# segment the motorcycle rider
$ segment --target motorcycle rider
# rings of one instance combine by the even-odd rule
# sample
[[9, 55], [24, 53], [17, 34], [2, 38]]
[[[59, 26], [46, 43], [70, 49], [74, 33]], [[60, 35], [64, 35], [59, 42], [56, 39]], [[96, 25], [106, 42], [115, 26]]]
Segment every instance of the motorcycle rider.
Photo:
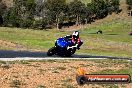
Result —
[[74, 45], [78, 44], [77, 47], [78, 51], [80, 48], [80, 47], [83, 43], [84, 42], [80, 39], [79, 34], [79, 32], [78, 31], [74, 31], [72, 35], [67, 35], [63, 37], [72, 41]]

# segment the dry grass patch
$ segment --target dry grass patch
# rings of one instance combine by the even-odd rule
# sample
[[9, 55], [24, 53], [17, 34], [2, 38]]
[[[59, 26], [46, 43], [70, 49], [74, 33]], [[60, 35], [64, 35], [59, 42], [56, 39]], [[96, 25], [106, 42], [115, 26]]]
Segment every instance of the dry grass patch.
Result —
[[[1, 80], [0, 83], [0, 87], [3, 88], [6, 86], [6, 88], [9, 88], [11, 85], [16, 86], [22, 88], [43, 88], [43, 86], [47, 88], [53, 88], [51, 87], [60, 88], [95, 88], [93, 87], [101, 88], [105, 88], [104, 85], [91, 84], [87, 84], [83, 86], [81, 86], [77, 85], [76, 80], [76, 75], [78, 67], [81, 67], [85, 69], [88, 74], [94, 73], [98, 73], [98, 71], [102, 74], [108, 72], [106, 73], [113, 72], [121, 73], [124, 72], [129, 73], [128, 69], [131, 67], [132, 67], [131, 60], [130, 62], [126, 61], [110, 60], [67, 60], [65, 61], [69, 63], [65, 63], [64, 64], [65, 60], [59, 61], [61, 60], [55, 60], [55, 62], [51, 61], [35, 61], [26, 61], [31, 64], [21, 64], [21, 63], [17, 61], [16, 63], [10, 64], [11, 66], [11, 68], [7, 69], [0, 68], [0, 78], [4, 80]], [[108, 85], [106, 83], [106, 86], [108, 86], [108, 88], [112, 88], [116, 86]], [[130, 85], [129, 86], [132, 84], [127, 84], [129, 85], [124, 85], [126, 88], [130, 88], [126, 86]], [[124, 67], [127, 65], [129, 67]], [[117, 85], [119, 86], [117, 87], [121, 86], [123, 85]], [[11, 80], [14, 79], [15, 79], [15, 81]], [[4, 63], [6, 62], [1, 62]], [[63, 63], [60, 63], [61, 62]], [[107, 66], [108, 65], [110, 66]]]

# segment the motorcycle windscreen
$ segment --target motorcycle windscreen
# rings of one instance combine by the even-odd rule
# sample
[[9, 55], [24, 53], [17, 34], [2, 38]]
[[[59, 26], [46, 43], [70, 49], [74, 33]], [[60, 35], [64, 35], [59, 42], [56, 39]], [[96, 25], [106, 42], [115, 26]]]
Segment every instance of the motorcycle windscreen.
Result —
[[67, 47], [71, 45], [71, 42], [64, 38], [59, 38], [59, 40], [58, 38], [56, 42], [57, 44], [57, 45], [61, 47], [62, 48], [63, 48]]

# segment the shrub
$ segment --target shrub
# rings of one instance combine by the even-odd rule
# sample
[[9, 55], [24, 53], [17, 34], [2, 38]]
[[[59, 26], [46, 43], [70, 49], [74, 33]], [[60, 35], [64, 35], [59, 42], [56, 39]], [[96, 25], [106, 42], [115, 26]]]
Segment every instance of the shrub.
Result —
[[24, 19], [23, 21], [22, 19], [21, 26], [21, 27], [25, 28], [29, 28], [33, 26], [34, 20], [35, 19]]

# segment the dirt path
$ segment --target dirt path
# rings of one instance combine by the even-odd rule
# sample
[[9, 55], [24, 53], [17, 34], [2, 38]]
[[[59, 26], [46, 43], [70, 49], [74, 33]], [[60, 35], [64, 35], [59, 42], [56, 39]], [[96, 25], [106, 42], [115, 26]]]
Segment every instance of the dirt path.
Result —
[[0, 47], [3, 48], [11, 49], [18, 50], [26, 50], [26, 47], [22, 45], [12, 42], [3, 40], [0, 40]]

